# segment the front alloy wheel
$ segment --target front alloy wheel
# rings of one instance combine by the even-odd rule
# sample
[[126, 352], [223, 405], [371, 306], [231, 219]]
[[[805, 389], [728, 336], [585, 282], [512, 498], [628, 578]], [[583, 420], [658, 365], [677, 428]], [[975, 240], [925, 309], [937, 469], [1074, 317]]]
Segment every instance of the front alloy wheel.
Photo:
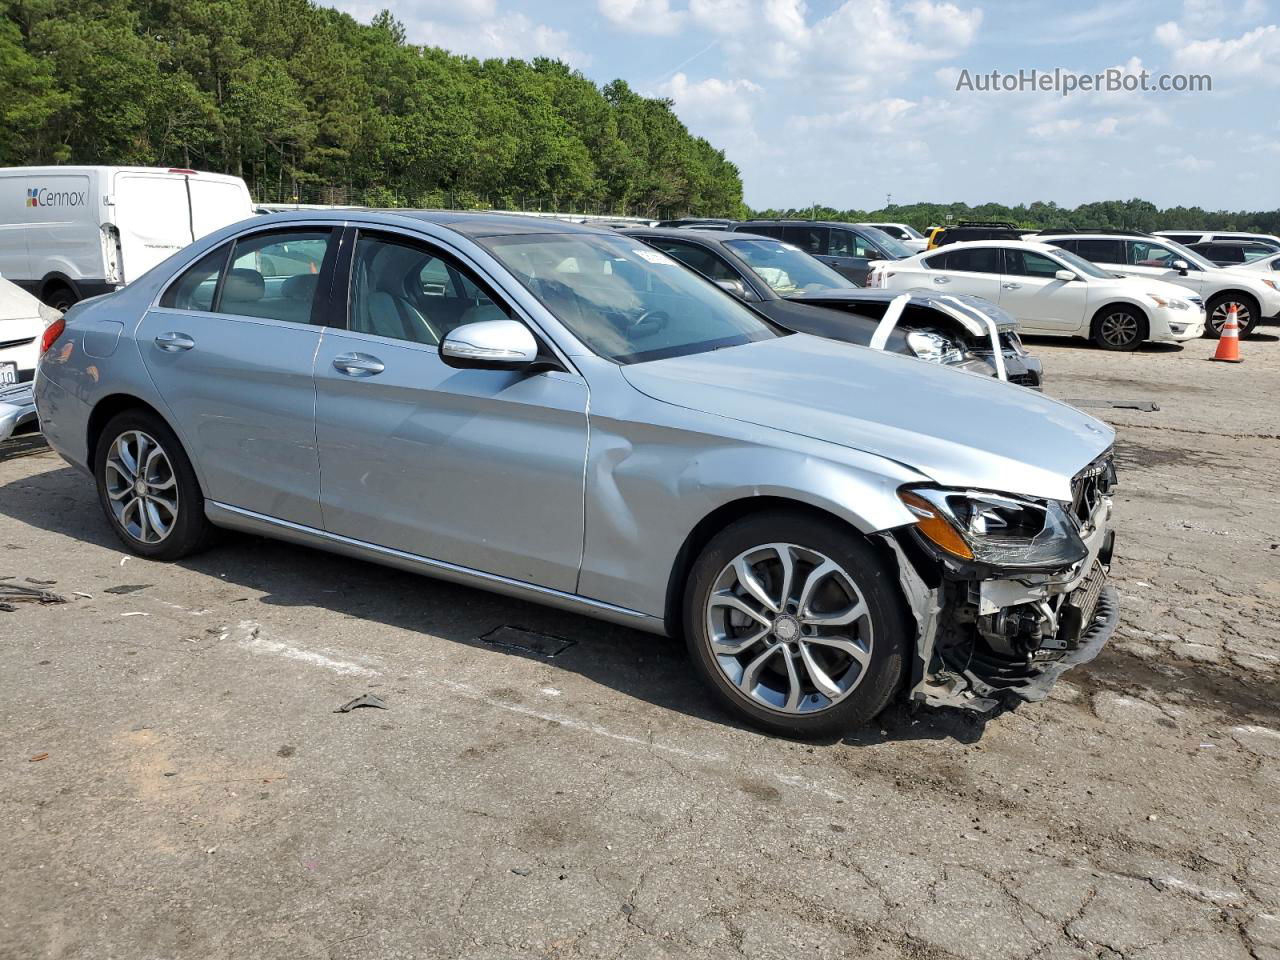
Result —
[[1208, 318], [1206, 326], [1206, 336], [1213, 338], [1220, 337], [1232, 307], [1236, 307], [1239, 336], [1243, 337], [1250, 334], [1257, 321], [1257, 306], [1245, 298], [1225, 295], [1210, 302], [1208, 309]]
[[1130, 351], [1136, 349], [1145, 337], [1142, 328], [1142, 320], [1132, 311], [1125, 309], [1112, 309], [1101, 316], [1097, 323], [1095, 338], [1098, 345], [1105, 349], [1119, 351]]
[[789, 737], [821, 737], [842, 734], [869, 721], [886, 705], [903, 680], [906, 644], [912, 636], [893, 565], [861, 535], [833, 518], [797, 509], [758, 514], [733, 522], [710, 541], [693, 564], [684, 600], [684, 628], [692, 662], [723, 706], [754, 725]]
[[718, 669], [743, 695], [764, 707], [789, 714], [805, 714], [827, 709], [851, 695], [865, 675], [874, 643], [868, 608], [852, 576], [841, 565], [817, 551], [788, 542], [758, 546], [739, 555], [723, 568], [706, 603], [707, 631]]

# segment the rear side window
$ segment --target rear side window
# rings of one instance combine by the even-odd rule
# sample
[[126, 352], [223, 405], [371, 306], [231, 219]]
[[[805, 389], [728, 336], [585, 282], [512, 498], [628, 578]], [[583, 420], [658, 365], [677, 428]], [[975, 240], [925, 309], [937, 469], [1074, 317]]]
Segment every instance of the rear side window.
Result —
[[1048, 241], [1054, 246], [1072, 253], [1079, 253], [1081, 241], [1077, 239], [1060, 239], [1058, 240]]
[[947, 269], [956, 271], [1000, 274], [1001, 270], [1001, 252], [999, 248], [975, 248], [971, 249], [954, 249], [949, 252], [948, 258]]
[[748, 224], [735, 229], [739, 232], [745, 232], [778, 238], [783, 237], [783, 229], [781, 225], [763, 224]]
[[737, 280], [742, 278], [725, 261], [711, 251], [697, 245], [663, 239], [653, 239], [646, 241], [685, 265], [714, 280]]
[[212, 312], [218, 286], [230, 249], [231, 244], [225, 244], [199, 259], [168, 287], [160, 301], [160, 306], [191, 311]]
[[277, 232], [258, 234], [236, 240], [230, 266], [222, 282], [216, 308], [221, 313], [298, 323], [310, 323], [321, 271], [332, 234], [331, 230]]
[[[1107, 239], [1079, 239], [1073, 252], [1090, 262], [1119, 264], [1124, 262], [1123, 241]], [[1071, 249], [1063, 243], [1058, 243], [1065, 249]]]
[[1244, 247], [1228, 245], [1209, 245], [1206, 254], [1209, 260], [1224, 262], [1237, 263], [1245, 262]]

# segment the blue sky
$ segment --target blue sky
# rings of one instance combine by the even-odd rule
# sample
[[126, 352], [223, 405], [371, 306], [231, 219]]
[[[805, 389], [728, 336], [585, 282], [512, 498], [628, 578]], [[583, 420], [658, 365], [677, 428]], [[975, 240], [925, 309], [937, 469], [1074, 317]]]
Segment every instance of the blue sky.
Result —
[[[670, 97], [688, 128], [723, 148], [742, 171], [746, 202], [757, 209], [824, 203], [839, 207], [878, 208], [891, 193], [894, 202], [1080, 202], [1141, 197], [1159, 204], [1254, 210], [1280, 208], [1280, 0], [1112, 0], [1103, 3], [896, 0], [581, 0], [408, 0], [390, 6], [413, 40], [476, 56], [559, 56], [601, 84], [619, 76], [644, 94]], [[1091, 73], [1108, 70], [1211, 74], [1212, 93], [1077, 92], [1066, 98], [1055, 92], [985, 93], [955, 90], [959, 75], [1034, 69]], [[387, 2], [340, 0], [333, 4], [366, 22]]]

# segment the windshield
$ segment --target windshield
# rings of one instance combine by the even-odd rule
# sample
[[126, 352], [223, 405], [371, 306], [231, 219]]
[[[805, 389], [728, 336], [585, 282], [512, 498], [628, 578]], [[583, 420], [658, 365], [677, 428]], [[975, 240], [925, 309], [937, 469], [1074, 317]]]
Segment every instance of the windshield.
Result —
[[1078, 272], [1092, 277], [1106, 279], [1115, 279], [1115, 274], [1104, 271], [1093, 263], [1067, 250], [1055, 248], [1053, 252], [1054, 256], [1069, 265]]
[[635, 239], [589, 234], [533, 234], [484, 238], [483, 244], [578, 338], [599, 355], [622, 365], [707, 351], [777, 337], [776, 330], [730, 295], [662, 253]]
[[784, 297], [824, 290], [853, 288], [857, 285], [793, 245], [770, 239], [742, 239], [726, 241], [725, 245], [749, 264], [752, 269], [772, 290]]
[[907, 248], [903, 243], [877, 228], [868, 226], [860, 226], [859, 228], [867, 233], [872, 241], [896, 259], [902, 259], [913, 256], [914, 252]]

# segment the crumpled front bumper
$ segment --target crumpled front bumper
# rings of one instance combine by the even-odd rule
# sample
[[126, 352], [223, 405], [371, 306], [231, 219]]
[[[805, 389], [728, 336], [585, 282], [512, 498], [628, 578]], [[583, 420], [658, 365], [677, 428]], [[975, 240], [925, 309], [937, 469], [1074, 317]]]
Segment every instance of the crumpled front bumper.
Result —
[[27, 382], [7, 387], [0, 387], [0, 443], [16, 434], [27, 432], [37, 425], [37, 415], [31, 383]]
[[[1110, 524], [1111, 504], [1109, 498], [1098, 509], [1092, 530], [1084, 538], [1089, 556], [1071, 568], [1054, 574], [1021, 575], [1007, 579], [972, 580], [945, 570], [912, 544], [910, 531], [900, 530], [883, 536], [897, 558], [901, 586], [917, 626], [917, 649], [908, 694], [913, 702], [987, 712], [1045, 699], [1063, 672], [1094, 659], [1115, 632], [1119, 619], [1119, 597], [1108, 575], [1114, 539]], [[1015, 623], [1035, 623], [1037, 636], [1029, 644], [1023, 636], [1014, 641], [992, 628]]]

